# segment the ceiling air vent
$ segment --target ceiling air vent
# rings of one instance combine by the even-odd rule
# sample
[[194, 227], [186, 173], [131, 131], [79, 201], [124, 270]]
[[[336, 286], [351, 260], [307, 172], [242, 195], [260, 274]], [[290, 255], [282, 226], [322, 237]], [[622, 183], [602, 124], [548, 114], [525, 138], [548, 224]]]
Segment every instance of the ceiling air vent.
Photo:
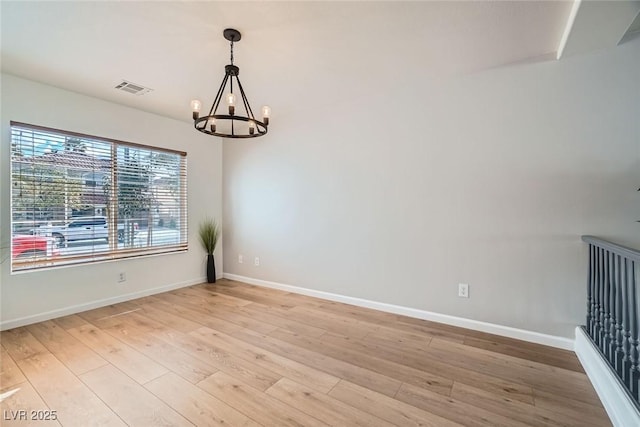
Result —
[[123, 91], [133, 94], [138, 95], [142, 95], [151, 91], [152, 89], [124, 80], [114, 88]]

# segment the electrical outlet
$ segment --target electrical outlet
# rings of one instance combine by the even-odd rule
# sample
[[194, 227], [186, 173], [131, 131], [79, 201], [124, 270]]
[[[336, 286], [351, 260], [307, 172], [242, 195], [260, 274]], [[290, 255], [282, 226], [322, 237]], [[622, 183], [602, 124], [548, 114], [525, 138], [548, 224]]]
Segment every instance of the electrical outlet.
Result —
[[244, 255], [240, 254], [238, 256], [238, 263], [241, 264], [243, 263], [243, 256]]
[[125, 282], [126, 280], [126, 273], [124, 272], [120, 272], [118, 278], [118, 282]]
[[259, 257], [255, 257], [254, 261], [254, 265], [257, 266], [261, 265], [260, 264], [260, 260]]
[[459, 283], [458, 288], [458, 296], [461, 297], [465, 298], [469, 298], [469, 284]]

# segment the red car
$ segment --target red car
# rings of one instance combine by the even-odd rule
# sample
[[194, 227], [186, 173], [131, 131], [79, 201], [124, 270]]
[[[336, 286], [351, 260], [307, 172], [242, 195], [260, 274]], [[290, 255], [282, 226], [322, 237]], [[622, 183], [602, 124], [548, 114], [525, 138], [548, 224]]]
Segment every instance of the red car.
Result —
[[12, 238], [12, 259], [18, 259], [41, 258], [50, 257], [58, 255], [58, 251], [52, 238], [34, 235], [14, 235]]

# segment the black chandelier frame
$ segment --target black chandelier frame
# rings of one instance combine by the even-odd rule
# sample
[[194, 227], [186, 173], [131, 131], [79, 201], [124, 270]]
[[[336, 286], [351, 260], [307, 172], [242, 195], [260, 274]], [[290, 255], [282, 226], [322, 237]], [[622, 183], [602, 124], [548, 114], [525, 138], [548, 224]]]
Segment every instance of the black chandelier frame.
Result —
[[[239, 78], [239, 68], [234, 63], [233, 49], [234, 43], [240, 41], [241, 37], [241, 33], [237, 30], [229, 28], [223, 31], [224, 38], [230, 42], [230, 64], [225, 66], [225, 75], [219, 88], [208, 115], [204, 116], [200, 116], [198, 111], [193, 111], [193, 117], [195, 129], [208, 135], [216, 136], [226, 138], [253, 138], [265, 135], [268, 130], [269, 120], [269, 116], [263, 117], [263, 121], [256, 119], [250, 105]], [[228, 83], [230, 87], [230, 93], [235, 94], [234, 89], [234, 78], [238, 88], [244, 109], [245, 115], [239, 115], [235, 114], [235, 106], [229, 106], [229, 114], [218, 114], [218, 109]], [[241, 122], [252, 122], [255, 124], [253, 132], [249, 126], [249, 133], [238, 133], [235, 124], [236, 121]], [[217, 128], [217, 121], [230, 121], [231, 133], [219, 132]]]

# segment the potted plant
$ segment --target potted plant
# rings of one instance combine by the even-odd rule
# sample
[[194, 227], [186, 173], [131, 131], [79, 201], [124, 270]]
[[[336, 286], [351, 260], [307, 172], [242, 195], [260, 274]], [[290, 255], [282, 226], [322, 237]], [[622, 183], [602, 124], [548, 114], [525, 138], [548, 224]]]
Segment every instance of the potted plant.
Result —
[[216, 275], [214, 258], [213, 254], [219, 237], [219, 227], [215, 219], [210, 218], [206, 218], [199, 224], [199, 235], [201, 243], [207, 254], [207, 283], [216, 283]]

